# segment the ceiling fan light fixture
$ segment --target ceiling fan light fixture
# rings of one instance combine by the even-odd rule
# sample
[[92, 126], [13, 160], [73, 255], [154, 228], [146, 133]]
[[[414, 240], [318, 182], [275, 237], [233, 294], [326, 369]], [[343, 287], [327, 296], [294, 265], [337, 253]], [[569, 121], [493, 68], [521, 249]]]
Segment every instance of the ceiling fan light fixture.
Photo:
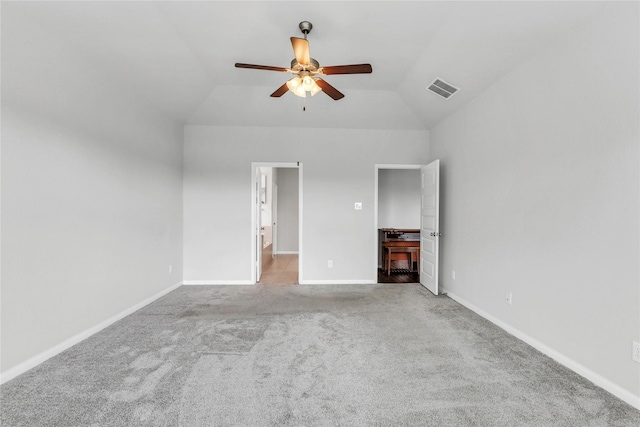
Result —
[[286, 82], [286, 84], [289, 90], [293, 92], [295, 92], [295, 89], [301, 85], [301, 81], [299, 77], [297, 76], [294, 77]]
[[297, 96], [302, 97], [306, 97], [308, 92], [313, 96], [322, 90], [316, 83], [316, 78], [311, 77], [310, 75], [303, 76], [305, 77], [296, 76], [286, 82], [286, 85], [289, 90], [290, 91]]
[[311, 87], [309, 90], [309, 91], [311, 94], [313, 96], [322, 90], [318, 84], [317, 85], [316, 80], [315, 77], [312, 81]]
[[311, 91], [312, 88], [314, 84], [315, 83], [313, 79], [310, 75], [307, 75], [302, 78], [302, 84], [306, 92], [307, 91]]
[[298, 76], [293, 77], [293, 78], [286, 82], [286, 84], [289, 90], [296, 95], [300, 97], [306, 97], [306, 92], [303, 86], [302, 79]]
[[294, 94], [300, 97], [306, 97], [306, 91], [305, 91], [303, 86], [300, 86], [295, 90]]

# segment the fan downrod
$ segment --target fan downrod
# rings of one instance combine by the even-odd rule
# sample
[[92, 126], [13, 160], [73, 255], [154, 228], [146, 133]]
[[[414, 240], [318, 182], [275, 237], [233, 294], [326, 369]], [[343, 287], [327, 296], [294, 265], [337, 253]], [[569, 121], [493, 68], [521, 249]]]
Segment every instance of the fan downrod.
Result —
[[306, 39], [307, 34], [309, 34], [313, 27], [312, 23], [311, 23], [307, 21], [303, 21], [299, 23], [299, 27], [301, 31], [304, 35], [306, 41]]

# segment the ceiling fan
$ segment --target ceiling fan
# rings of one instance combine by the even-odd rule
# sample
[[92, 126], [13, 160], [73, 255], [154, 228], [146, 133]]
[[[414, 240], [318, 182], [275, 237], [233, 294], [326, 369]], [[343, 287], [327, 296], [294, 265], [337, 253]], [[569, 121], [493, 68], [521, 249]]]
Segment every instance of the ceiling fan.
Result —
[[274, 97], [280, 97], [288, 91], [300, 97], [306, 97], [308, 91], [312, 96], [322, 91], [335, 100], [343, 98], [343, 94], [319, 76], [338, 74], [355, 74], [372, 73], [372, 68], [370, 64], [362, 64], [329, 66], [321, 67], [318, 61], [310, 57], [309, 48], [307, 37], [312, 28], [312, 24], [306, 20], [298, 25], [305, 38], [290, 37], [295, 57], [291, 62], [291, 67], [287, 68], [240, 63], [236, 63], [234, 67], [292, 73], [296, 75], [269, 96]]

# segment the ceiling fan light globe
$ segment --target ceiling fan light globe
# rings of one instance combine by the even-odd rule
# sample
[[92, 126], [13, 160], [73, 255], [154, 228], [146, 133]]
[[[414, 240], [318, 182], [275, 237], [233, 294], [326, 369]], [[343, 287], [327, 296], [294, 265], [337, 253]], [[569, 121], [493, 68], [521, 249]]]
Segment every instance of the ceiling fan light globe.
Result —
[[300, 78], [297, 76], [296, 76], [286, 82], [286, 84], [290, 91], [295, 92], [296, 88], [298, 88], [301, 84]]
[[312, 77], [310, 76], [305, 76], [302, 80], [302, 84], [305, 90], [310, 92], [315, 84], [315, 83]]
[[313, 96], [322, 90], [317, 84], [315, 81], [315, 79], [313, 79], [312, 82], [311, 87], [309, 90], [309, 91], [311, 94]]
[[300, 97], [306, 97], [306, 92], [303, 87], [302, 80], [299, 76], [296, 76], [286, 82], [286, 85], [289, 90], [294, 94]]
[[306, 97], [306, 92], [303, 86], [301, 85], [297, 86], [293, 92], [296, 95], [300, 97]]

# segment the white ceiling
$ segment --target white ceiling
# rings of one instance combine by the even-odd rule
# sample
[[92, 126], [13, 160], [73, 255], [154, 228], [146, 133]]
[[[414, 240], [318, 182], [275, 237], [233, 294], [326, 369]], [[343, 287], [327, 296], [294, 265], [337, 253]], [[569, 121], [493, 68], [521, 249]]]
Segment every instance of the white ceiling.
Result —
[[[384, 129], [427, 129], [484, 91], [509, 71], [574, 27], [595, 16], [608, 2], [531, 2], [341, 1], [205, 1], [55, 2], [2, 3], [2, 24], [10, 20], [14, 30], [3, 30], [3, 39], [17, 35], [22, 22], [36, 25], [71, 45], [88, 61], [99, 66], [115, 80], [130, 88], [182, 123], [212, 125], [293, 126]], [[308, 37], [312, 56], [323, 65], [371, 63], [373, 74], [326, 76], [326, 80], [347, 96], [337, 102], [322, 93], [304, 100], [288, 93], [281, 98], [269, 98], [270, 94], [290, 77], [283, 73], [234, 68], [235, 62], [287, 67], [293, 57], [289, 38], [302, 36], [297, 24], [304, 19], [315, 25]], [[460, 92], [447, 101], [424, 89], [436, 77], [440, 77], [461, 88]]]

